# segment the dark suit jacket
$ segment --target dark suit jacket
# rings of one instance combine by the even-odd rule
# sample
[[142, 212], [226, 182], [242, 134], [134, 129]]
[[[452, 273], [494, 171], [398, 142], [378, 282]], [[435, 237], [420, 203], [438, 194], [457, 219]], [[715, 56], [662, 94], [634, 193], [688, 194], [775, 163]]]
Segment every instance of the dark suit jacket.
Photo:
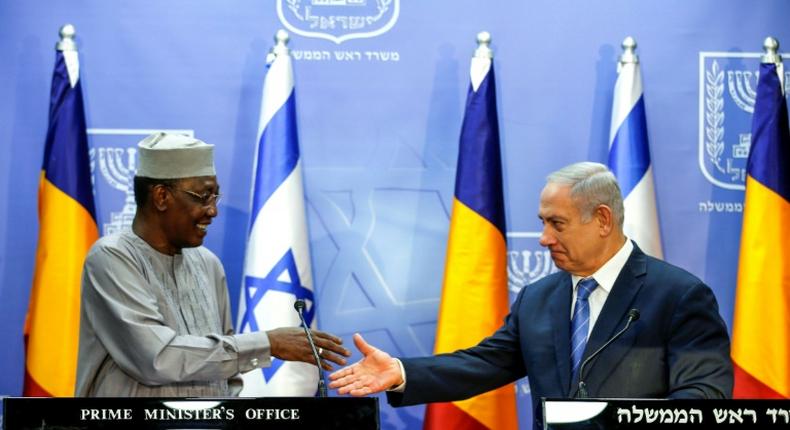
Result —
[[[588, 364], [584, 371], [589, 397], [631, 398], [731, 398], [733, 374], [729, 353], [729, 337], [725, 324], [719, 315], [717, 302], [710, 288], [688, 272], [645, 254], [636, 246], [618, 277], [592, 330], [584, 355], [584, 360], [626, 325], [629, 310], [638, 309], [641, 316], [624, 335], [610, 345]], [[541, 398], [572, 398], [578, 394], [578, 377], [571, 381], [570, 346], [570, 321], [572, 290], [571, 275], [560, 271], [523, 288], [501, 328], [472, 348], [430, 357], [402, 359], [407, 379], [404, 393], [388, 393], [388, 401], [395, 406], [460, 400], [488, 391], [525, 376], [529, 377], [536, 427], [541, 427]]]

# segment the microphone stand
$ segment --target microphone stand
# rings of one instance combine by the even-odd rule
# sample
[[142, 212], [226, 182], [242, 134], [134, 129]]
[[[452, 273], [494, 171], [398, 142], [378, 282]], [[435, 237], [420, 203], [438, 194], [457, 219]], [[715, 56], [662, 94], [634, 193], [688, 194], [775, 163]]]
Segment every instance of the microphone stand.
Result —
[[303, 299], [299, 299], [294, 302], [294, 307], [298, 314], [305, 332], [314, 357], [315, 359], [318, 370], [318, 385], [319, 397], [327, 397], [327, 391], [323, 377], [323, 372], [321, 364], [321, 360], [317, 350], [309, 328], [303, 315], [303, 311], [305, 307], [305, 303]]
[[579, 371], [578, 397], [583, 399], [588, 398], [588, 394], [585, 382], [584, 381], [584, 369], [587, 364], [609, 345], [625, 333], [633, 322], [639, 319], [640, 315], [639, 311], [636, 309], [631, 309], [628, 315], [628, 319], [624, 328], [617, 333], [587, 358], [580, 366]]

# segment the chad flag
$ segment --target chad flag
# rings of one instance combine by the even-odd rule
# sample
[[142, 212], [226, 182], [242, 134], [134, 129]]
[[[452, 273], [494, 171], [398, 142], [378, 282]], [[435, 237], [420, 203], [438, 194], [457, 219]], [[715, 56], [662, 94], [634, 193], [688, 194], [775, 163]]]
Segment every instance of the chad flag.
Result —
[[89, 248], [98, 237], [91, 180], [85, 117], [79, 77], [78, 57], [73, 40], [74, 28], [68, 24], [61, 29], [61, 40], [57, 47], [56, 62], [52, 82], [48, 129], [39, 189], [39, 218], [40, 228], [34, 277], [25, 329], [26, 339], [26, 370], [24, 392], [25, 396], [72, 396], [74, 392], [77, 358], [80, 306], [80, 279], [83, 262]]
[[783, 68], [780, 57], [770, 52], [762, 58], [752, 126], [752, 143], [748, 160], [743, 224], [741, 238], [733, 334], [732, 355], [735, 366], [734, 397], [739, 398], [790, 398], [790, 132], [787, 106], [782, 87]]
[[[478, 37], [479, 46], [471, 63], [471, 81], [461, 133], [455, 189], [448, 241], [444, 280], [435, 345], [435, 353], [447, 353], [473, 346], [499, 328], [508, 310], [508, 294], [507, 290], [505, 224], [494, 71], [488, 33], [481, 33]], [[467, 400], [448, 403], [435, 403], [427, 405], [424, 425], [425, 429], [517, 429], [515, 394], [514, 385], [508, 385]]]

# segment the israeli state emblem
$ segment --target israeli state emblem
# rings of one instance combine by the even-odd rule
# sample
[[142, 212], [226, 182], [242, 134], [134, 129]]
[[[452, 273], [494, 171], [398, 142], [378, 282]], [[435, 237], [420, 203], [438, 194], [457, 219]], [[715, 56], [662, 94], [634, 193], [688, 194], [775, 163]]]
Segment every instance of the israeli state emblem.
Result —
[[[751, 125], [759, 76], [759, 69], [761, 53], [713, 52], [700, 52], [699, 99], [699, 164], [702, 174], [713, 184], [724, 189], [745, 190], [746, 167], [751, 143]], [[787, 72], [784, 81], [787, 90], [789, 82], [790, 72]]]
[[324, 39], [339, 44], [347, 40], [359, 38], [371, 38], [385, 33], [395, 25], [399, 14], [399, 0], [277, 0], [276, 4], [278, 16], [281, 22], [290, 32], [306, 37]]

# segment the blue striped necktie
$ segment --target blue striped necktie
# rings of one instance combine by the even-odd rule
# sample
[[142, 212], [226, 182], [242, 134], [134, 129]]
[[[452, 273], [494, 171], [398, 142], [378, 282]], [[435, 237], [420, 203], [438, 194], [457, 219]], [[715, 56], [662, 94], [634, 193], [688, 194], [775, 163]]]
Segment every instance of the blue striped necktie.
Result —
[[589, 328], [590, 312], [588, 299], [593, 290], [599, 285], [593, 278], [585, 278], [578, 283], [577, 294], [571, 325], [571, 351], [572, 377], [575, 377], [579, 369], [582, 359], [587, 341]]

